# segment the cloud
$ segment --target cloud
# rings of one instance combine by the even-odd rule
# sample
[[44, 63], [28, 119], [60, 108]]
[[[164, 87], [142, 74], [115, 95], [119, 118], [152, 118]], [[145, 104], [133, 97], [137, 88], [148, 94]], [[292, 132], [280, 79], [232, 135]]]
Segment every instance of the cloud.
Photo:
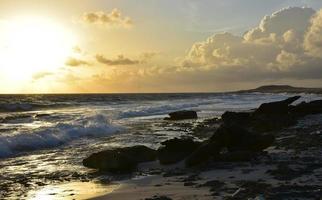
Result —
[[79, 59], [71, 57], [70, 57], [66, 60], [65, 65], [73, 67], [77, 67], [83, 65], [90, 65], [90, 63], [86, 61]]
[[[169, 92], [214, 91], [233, 90], [254, 87], [254, 84], [293, 84], [297, 86], [315, 86], [322, 83], [322, 11], [317, 12], [310, 8], [290, 8], [283, 9], [263, 18], [257, 26], [246, 31], [244, 35], [236, 35], [229, 33], [217, 33], [204, 40], [193, 44], [186, 54], [176, 64], [162, 65], [142, 65], [143, 61], [154, 58], [157, 54], [153, 53], [142, 54], [136, 59], [131, 59], [121, 55], [115, 59], [111, 59], [99, 54], [95, 56], [98, 62], [108, 65], [138, 65], [137, 67], [121, 68], [105, 68], [88, 78], [88, 85], [100, 91], [127, 92], [153, 92], [158, 91]], [[84, 81], [80, 81], [80, 85], [84, 86]]]
[[308, 31], [305, 36], [304, 43], [304, 47], [307, 52], [310, 56], [321, 58], [322, 58], [322, 10], [316, 13], [316, 14], [312, 19], [311, 21], [311, 25], [308, 30]]
[[100, 63], [107, 65], [115, 66], [118, 65], [130, 65], [145, 64], [152, 60], [155, 57], [161, 53], [155, 52], [145, 52], [141, 54], [140, 54], [138, 59], [133, 59], [127, 58], [123, 55], [118, 55], [116, 59], [108, 59], [103, 55], [102, 54], [98, 54], [95, 56], [97, 61]]
[[99, 54], [97, 55], [96, 56], [96, 60], [100, 63], [113, 66], [120, 65], [133, 65], [138, 64], [141, 62], [138, 60], [134, 60], [127, 58], [122, 55], [120, 55], [115, 59], [108, 59], [103, 56], [104, 55]]
[[155, 52], [145, 52], [141, 54], [141, 57], [142, 61], [148, 61], [152, 59], [156, 56], [160, 54], [161, 53]]
[[[265, 16], [257, 27], [245, 32], [243, 36], [234, 35], [230, 33], [222, 33], [213, 35], [204, 41], [193, 44], [186, 56], [181, 60], [179, 70], [184, 71], [194, 71], [194, 74], [211, 73], [214, 80], [223, 77], [227, 81], [244, 81], [270, 79], [295, 78], [295, 79], [308, 78], [322, 78], [322, 11], [316, 12], [310, 8], [289, 7], [276, 12], [269, 16]], [[320, 75], [315, 74], [320, 72]]]
[[273, 37], [279, 37], [288, 31], [292, 30], [302, 35], [307, 29], [309, 25], [309, 21], [312, 16], [316, 12], [311, 8], [288, 7], [278, 11], [269, 16], [265, 16], [261, 21], [258, 27], [256, 27], [248, 31], [244, 36], [245, 40], [250, 41], [262, 40], [266, 38]]
[[53, 75], [53, 73], [49, 72], [40, 72], [33, 74], [32, 79], [34, 80], [38, 80], [46, 77], [49, 76]]
[[133, 21], [131, 18], [123, 16], [123, 15], [119, 10], [115, 8], [110, 13], [102, 12], [104, 11], [91, 12], [87, 12], [82, 15], [81, 20], [81, 21], [86, 23], [89, 24], [101, 25], [107, 27], [123, 27], [127, 28], [132, 26], [133, 25]]

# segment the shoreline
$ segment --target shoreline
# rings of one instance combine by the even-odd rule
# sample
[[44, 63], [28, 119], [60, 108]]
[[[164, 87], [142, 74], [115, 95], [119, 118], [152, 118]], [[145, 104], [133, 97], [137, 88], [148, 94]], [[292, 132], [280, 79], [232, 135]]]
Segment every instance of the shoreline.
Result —
[[[322, 115], [310, 115], [299, 120], [298, 124], [273, 132], [278, 136], [274, 144], [249, 162], [230, 162], [218, 161], [206, 163], [200, 166], [186, 168], [183, 162], [171, 165], [162, 165], [157, 161], [138, 164], [138, 169], [129, 174], [121, 175], [110, 173], [100, 173], [84, 167], [78, 160], [83, 159], [95, 152], [110, 148], [121, 148], [135, 144], [145, 145], [150, 148], [157, 149], [162, 146], [162, 142], [176, 137], [181, 138], [188, 137], [200, 142], [204, 141], [211, 137], [222, 124], [222, 119], [208, 115], [197, 119], [176, 121], [177, 120], [164, 120], [160, 118], [150, 118], [140, 117], [136, 119], [137, 124], [126, 133], [104, 139], [100, 142], [101, 147], [95, 147], [96, 143], [92, 144], [95, 149], [82, 151], [81, 147], [84, 141], [75, 141], [78, 145], [62, 146], [62, 148], [74, 151], [75, 162], [70, 165], [69, 171], [51, 169], [52, 173], [38, 176], [45, 181], [34, 180], [34, 184], [26, 179], [13, 180], [18, 184], [25, 186], [27, 192], [47, 194], [49, 198], [54, 199], [91, 199], [158, 199], [158, 196], [174, 199], [218, 199], [222, 198], [237, 199], [238, 195], [255, 195], [257, 191], [267, 191], [276, 196], [278, 192], [286, 193], [283, 189], [305, 191], [305, 185], [311, 184], [309, 191], [314, 193], [317, 187], [322, 187], [322, 172], [317, 169], [322, 167], [322, 161], [316, 158], [322, 151], [318, 146], [322, 138], [320, 132], [322, 128]], [[28, 159], [21, 157], [19, 162], [32, 164], [32, 155]], [[317, 161], [312, 165], [306, 160], [311, 158]], [[58, 150], [51, 150], [47, 152], [49, 157], [51, 151], [56, 151], [63, 156]], [[237, 112], [246, 111], [242, 106]], [[10, 195], [10, 183], [8, 183], [8, 195]], [[296, 163], [294, 158], [300, 159], [300, 163]], [[54, 160], [49, 159], [45, 167]], [[247, 111], [254, 113], [255, 108]], [[301, 140], [305, 144], [296, 144]], [[297, 152], [303, 152], [308, 155], [302, 155]], [[81, 170], [75, 172], [75, 167]], [[292, 174], [286, 174], [287, 169]], [[37, 156], [44, 156], [40, 152]], [[117, 143], [121, 144], [113, 147]], [[101, 188], [97, 190], [92, 188]], [[59, 155], [56, 159], [60, 159]]]
[[[150, 166], [145, 163], [146, 172], [142, 172], [140, 168], [138, 169], [139, 173], [147, 173], [143, 178], [124, 181], [122, 186], [110, 193], [90, 199], [93, 200], [108, 200], [112, 199], [119, 200], [135, 199], [150, 200], [193, 199], [202, 199], [200, 200], [217, 199], [241, 200], [244, 199], [261, 199], [265, 197], [269, 199], [300, 198], [299, 199], [306, 197], [310, 199], [314, 199], [322, 197], [322, 192], [320, 189], [322, 186], [322, 160], [319, 156], [322, 152], [319, 141], [322, 141], [322, 114], [315, 114], [300, 118], [298, 122], [290, 126], [273, 131], [276, 136], [274, 144], [266, 149], [257, 158], [250, 161], [229, 162], [225, 161], [220, 161], [212, 162], [190, 168], [184, 167], [184, 161], [171, 165], [166, 166], [155, 163]], [[317, 140], [314, 144], [311, 142]], [[293, 98], [295, 101], [298, 97]], [[301, 139], [306, 136], [305, 140]]]

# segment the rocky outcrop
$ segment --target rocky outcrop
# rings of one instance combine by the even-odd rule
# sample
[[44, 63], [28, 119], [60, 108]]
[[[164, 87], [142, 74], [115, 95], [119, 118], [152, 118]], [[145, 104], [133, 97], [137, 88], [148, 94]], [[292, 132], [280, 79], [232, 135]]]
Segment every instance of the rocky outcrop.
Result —
[[322, 100], [314, 100], [316, 101], [307, 102], [309, 103], [303, 102], [295, 106], [290, 109], [292, 113], [293, 114], [300, 117], [303, 116], [313, 114], [317, 114], [322, 113]]
[[251, 112], [236, 112], [226, 111], [221, 117], [222, 121], [226, 124], [239, 124], [248, 123], [249, 120], [251, 120], [252, 114]]
[[[209, 159], [220, 160], [239, 161], [251, 159], [263, 150], [271, 146], [275, 139], [274, 134], [269, 134], [266, 132], [275, 131], [296, 124], [297, 120], [305, 115], [322, 113], [322, 100], [313, 101], [308, 103], [304, 102], [297, 105], [290, 105], [300, 98], [300, 96], [294, 96], [283, 100], [269, 103], [265, 103], [259, 106], [259, 108], [251, 112], [225, 112], [222, 116], [223, 123], [219, 129], [218, 128], [211, 138], [207, 140], [186, 159], [186, 166], [193, 166], [208, 161]], [[223, 149], [227, 149], [227, 152], [223, 153]]]
[[252, 132], [265, 132], [277, 130], [295, 124], [298, 116], [298, 114], [295, 114], [295, 111], [298, 106], [290, 105], [294, 102], [300, 98], [300, 96], [294, 96], [282, 101], [278, 101], [274, 102], [261, 104], [257, 110], [250, 112], [226, 112], [222, 115], [222, 119], [225, 124], [231, 124], [240, 126]]
[[166, 117], [165, 120], [181, 120], [190, 119], [194, 119], [198, 118], [197, 113], [196, 111], [186, 110], [181, 110], [183, 111], [178, 111], [170, 113], [169, 114], [170, 117]]
[[145, 146], [139, 145], [138, 146], [119, 148], [104, 151], [92, 154], [87, 158], [83, 160], [83, 165], [90, 168], [97, 169], [101, 171], [104, 171], [116, 173], [126, 173], [130, 172], [136, 168], [138, 163], [151, 161], [156, 160], [156, 151]]
[[[184, 160], [187, 167], [207, 162], [208, 160], [233, 162], [238, 161], [250, 161], [274, 143], [275, 137], [272, 131], [279, 130], [294, 124], [302, 117], [306, 115], [322, 113], [322, 100], [313, 101], [308, 103], [304, 102], [297, 105], [290, 105], [300, 98], [298, 95], [281, 101], [261, 104], [258, 109], [248, 112], [225, 112], [222, 116], [222, 121], [221, 125], [210, 138], [202, 142], [195, 141], [191, 138], [176, 138], [165, 141], [161, 143], [162, 146], [156, 151], [143, 146], [138, 146], [114, 149], [93, 154], [89, 157], [83, 160], [84, 166], [104, 171], [115, 172], [129, 172], [136, 168], [138, 163], [155, 160], [158, 158], [161, 164], [172, 164]], [[176, 120], [197, 118], [197, 113], [194, 111], [180, 111], [169, 114], [171, 120]]]
[[[270, 146], [274, 141], [274, 136], [271, 134], [258, 134], [250, 132], [243, 128], [233, 125], [223, 124], [214, 134], [210, 139], [206, 141], [195, 151], [185, 160], [187, 166], [193, 166], [207, 161], [211, 158], [218, 160], [223, 160], [236, 161], [247, 160], [244, 158], [251, 158], [251, 155], [255, 155], [257, 153]], [[225, 149], [228, 151], [225, 153], [221, 153]]]
[[262, 104], [254, 113], [254, 115], [271, 115], [284, 114], [288, 114], [290, 111], [290, 104], [291, 104], [300, 98], [300, 96], [294, 96], [281, 101], [279, 101], [267, 103]]
[[201, 142], [197, 142], [190, 138], [183, 138], [181, 139], [176, 138], [161, 142], [162, 146], [158, 149], [158, 158], [161, 164], [172, 164], [180, 161], [184, 159], [196, 149], [200, 146]]

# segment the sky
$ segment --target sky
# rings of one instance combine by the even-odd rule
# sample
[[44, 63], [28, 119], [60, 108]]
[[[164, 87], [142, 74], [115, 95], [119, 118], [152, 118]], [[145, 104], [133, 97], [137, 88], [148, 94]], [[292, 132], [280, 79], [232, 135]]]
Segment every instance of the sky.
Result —
[[294, 86], [321, 87], [322, 79], [322, 9], [322, 0], [272, 0], [268, 1], [248, 0], [95, 0], [0, 0], [0, 93], [124, 93], [159, 92], [212, 92], [227, 91], [251, 88], [267, 84], [289, 84]]

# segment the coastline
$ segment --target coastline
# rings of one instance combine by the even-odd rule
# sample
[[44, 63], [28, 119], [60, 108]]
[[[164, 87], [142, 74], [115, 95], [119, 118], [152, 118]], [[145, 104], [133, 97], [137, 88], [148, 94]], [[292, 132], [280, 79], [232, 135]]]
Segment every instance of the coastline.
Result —
[[[296, 124], [272, 132], [278, 136], [272, 146], [266, 149], [254, 159], [250, 161], [231, 162], [219, 161], [206, 163], [202, 165], [186, 168], [183, 161], [176, 164], [164, 165], [156, 161], [139, 164], [138, 169], [125, 175], [100, 172], [84, 167], [80, 161], [95, 152], [110, 148], [122, 148], [133, 145], [144, 145], [155, 150], [162, 146], [161, 142], [174, 138], [181, 138], [188, 137], [200, 142], [209, 139], [222, 123], [220, 116], [224, 109], [218, 113], [211, 111], [211, 116], [207, 113], [211, 107], [203, 107], [204, 115], [198, 119], [180, 120], [163, 120], [161, 115], [126, 119], [131, 123], [131, 128], [127, 132], [106, 138], [100, 141], [100, 147], [94, 140], [90, 140], [91, 148], [83, 150], [82, 146], [89, 140], [77, 140], [71, 145], [63, 145], [64, 150], [46, 150], [36, 153], [44, 159], [48, 154], [47, 164], [41, 165], [45, 169], [37, 168], [41, 172], [52, 166], [51, 173], [42, 173], [31, 182], [26, 179], [13, 180], [18, 184], [31, 188], [31, 194], [30, 199], [43, 195], [51, 199], [90, 199], [159, 199], [163, 197], [174, 199], [242, 199], [241, 195], [246, 198], [255, 194], [254, 198], [266, 191], [275, 196], [279, 193], [286, 193], [285, 188], [292, 191], [297, 190], [303, 193], [309, 191], [315, 195], [317, 188], [321, 186], [321, 172], [317, 169], [322, 167], [322, 161], [318, 159], [321, 152], [319, 146], [321, 139], [322, 115], [306, 116]], [[233, 98], [235, 103], [243, 102], [234, 112], [254, 112], [255, 109], [247, 109], [251, 105], [283, 99], [291, 95], [266, 95], [254, 100], [257, 95], [247, 95], [227, 96]], [[66, 169], [55, 169], [55, 163], [65, 156], [63, 152], [73, 153], [74, 162], [66, 165]], [[30, 158], [18, 157], [17, 162], [27, 166], [33, 166], [34, 159], [31, 153]], [[141, 114], [134, 110], [125, 110], [126, 115]], [[45, 119], [52, 116], [47, 114], [36, 115]], [[16, 190], [10, 190], [10, 184], [3, 183], [7, 188], [8, 193]], [[51, 151], [57, 151], [57, 157], [51, 158]], [[308, 95], [303, 100], [312, 101], [313, 96]], [[148, 107], [142, 113], [154, 111]], [[308, 162], [309, 158], [315, 160], [314, 165]], [[156, 104], [157, 110], [165, 108]], [[187, 104], [186, 100], [179, 103]], [[100, 118], [93, 117], [101, 122]], [[247, 104], [249, 100], [253, 104]], [[103, 119], [102, 124], [107, 123]], [[304, 142], [298, 145], [297, 142]], [[303, 187], [310, 184], [310, 187]], [[269, 101], [266, 97], [271, 97]], [[226, 102], [224, 97], [222, 102]], [[287, 174], [287, 170], [292, 172]]]
[[[322, 160], [320, 157], [322, 150], [319, 145], [318, 141], [322, 141], [322, 114], [317, 115], [311, 115], [303, 118], [297, 124], [277, 132], [278, 136], [274, 145], [265, 150], [265, 154], [257, 159], [250, 162], [217, 162], [189, 169], [185, 168], [183, 162], [174, 165], [166, 166], [161, 165], [157, 162], [145, 163], [139, 167], [138, 171], [143, 172], [143, 176], [139, 178], [122, 181], [121, 186], [112, 192], [92, 198], [90, 200], [121, 200], [140, 199], [144, 200], [193, 199], [199, 199], [203, 200], [214, 199], [245, 199], [252, 197], [251, 199], [261, 199], [265, 196], [270, 195], [269, 199], [300, 198], [316, 199], [322, 196], [321, 188], [322, 186]], [[312, 140], [318, 140], [313, 145]], [[305, 140], [301, 139], [305, 136]]]

